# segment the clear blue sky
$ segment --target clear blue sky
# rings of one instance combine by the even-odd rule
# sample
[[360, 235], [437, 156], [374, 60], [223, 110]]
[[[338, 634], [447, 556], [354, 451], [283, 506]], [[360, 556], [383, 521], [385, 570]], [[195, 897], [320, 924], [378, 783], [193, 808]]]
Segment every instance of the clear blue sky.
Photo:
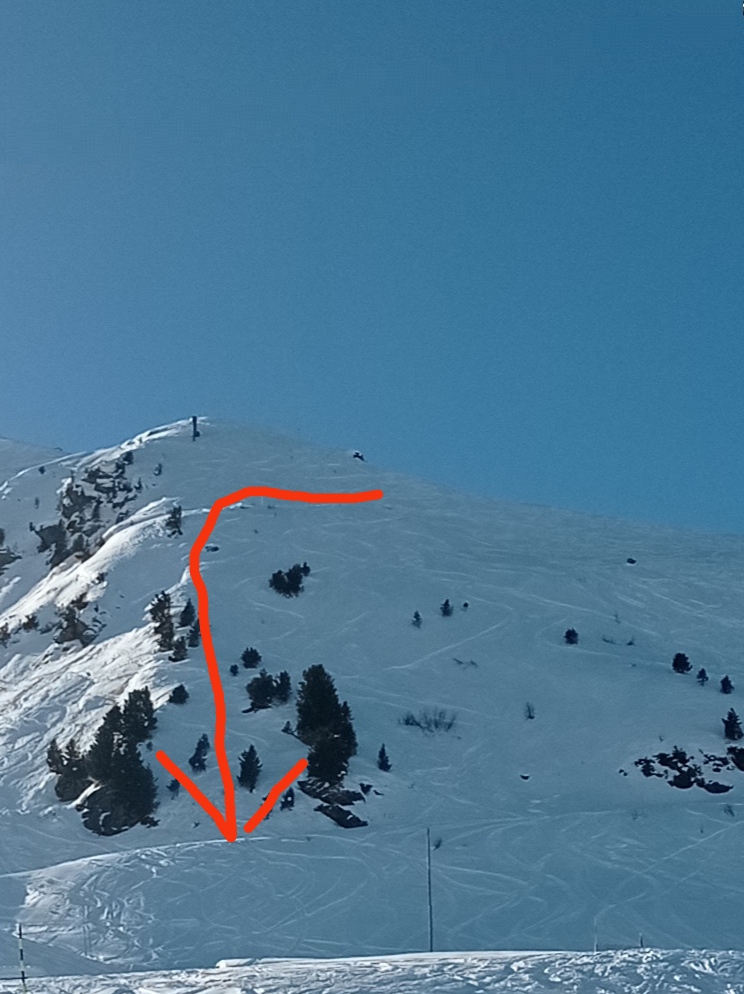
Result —
[[744, 154], [744, 22], [738, 0], [110, 0], [3, 0], [0, 9], [0, 435], [77, 451], [109, 445], [149, 427], [196, 413], [267, 424], [319, 444], [362, 449], [372, 462], [483, 495], [712, 530], [744, 532]]

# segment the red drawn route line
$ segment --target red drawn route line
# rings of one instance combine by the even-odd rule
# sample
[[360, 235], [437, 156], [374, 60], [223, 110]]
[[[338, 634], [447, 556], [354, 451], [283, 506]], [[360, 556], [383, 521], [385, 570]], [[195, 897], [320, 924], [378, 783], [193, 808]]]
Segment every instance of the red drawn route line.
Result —
[[[214, 746], [223, 785], [225, 810], [224, 815], [162, 749], [156, 753], [156, 758], [212, 819], [226, 840], [233, 843], [237, 838], [237, 820], [234, 782], [231, 774], [225, 745], [226, 715], [225, 699], [210, 631], [208, 593], [199, 568], [200, 555], [216, 524], [222, 510], [248, 497], [258, 496], [310, 503], [357, 503], [381, 499], [384, 495], [380, 489], [353, 493], [312, 493], [267, 487], [247, 487], [220, 498], [211, 507], [206, 521], [192, 547], [189, 558], [189, 570], [198, 597], [198, 615], [203, 646], [213, 693], [216, 714]], [[259, 809], [245, 824], [244, 831], [250, 833], [269, 813], [282, 791], [292, 783], [307, 766], [307, 760], [303, 758], [273, 787]]]

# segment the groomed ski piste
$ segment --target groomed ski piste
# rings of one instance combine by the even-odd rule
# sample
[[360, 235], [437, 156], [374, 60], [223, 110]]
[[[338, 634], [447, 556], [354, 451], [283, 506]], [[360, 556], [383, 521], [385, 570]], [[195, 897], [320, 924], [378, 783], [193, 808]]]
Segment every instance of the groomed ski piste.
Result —
[[[193, 442], [189, 420], [163, 426], [95, 454], [65, 455], [1, 440], [0, 525], [16, 558], [0, 572], [0, 621], [14, 633], [0, 654], [0, 975], [0, 991], [19, 990], [16, 924], [21, 922], [30, 992], [305, 992], [406, 991], [744, 992], [744, 848], [742, 834], [744, 771], [703, 767], [706, 778], [730, 788], [720, 795], [643, 776], [634, 761], [678, 746], [703, 765], [703, 755], [725, 755], [722, 719], [732, 706], [741, 716], [744, 540], [475, 498], [388, 472], [346, 450], [322, 450], [265, 430], [204, 418]], [[148, 608], [157, 593], [168, 590], [176, 612], [195, 594], [188, 572], [188, 553], [215, 500], [242, 487], [261, 486], [319, 492], [385, 491], [383, 500], [355, 506], [305, 504], [253, 498], [224, 512], [201, 559], [227, 707], [227, 753], [235, 770], [240, 752], [254, 743], [264, 767], [256, 792], [237, 791], [241, 827], [268, 789], [308, 750], [281, 728], [295, 717], [293, 702], [246, 715], [248, 670], [228, 673], [247, 645], [257, 646], [270, 673], [288, 670], [295, 690], [307, 666], [322, 662], [351, 710], [359, 744], [345, 786], [373, 785], [355, 811], [368, 825], [345, 830], [314, 809], [317, 802], [298, 791], [293, 810], [276, 810], [252, 833], [230, 845], [184, 791], [174, 798], [164, 789], [170, 778], [153, 757], [162, 748], [183, 767], [202, 732], [214, 736], [214, 706], [201, 647], [177, 663], [157, 649]], [[159, 782], [158, 824], [100, 838], [84, 828], [74, 804], [59, 803], [44, 756], [53, 738], [88, 748], [106, 710], [140, 687], [149, 686], [159, 718], [152, 751], [140, 750]], [[104, 542], [88, 557], [50, 568], [34, 529], [57, 522], [60, 494], [73, 476], [78, 484], [93, 466], [107, 472], [127, 453], [126, 479], [141, 482], [120, 520], [104, 505]], [[96, 636], [88, 646], [54, 641], [60, 608], [82, 595]], [[272, 572], [305, 560], [312, 569], [298, 598], [282, 598], [267, 586]], [[401, 720], [428, 707], [456, 715], [452, 730], [428, 733]], [[223, 791], [212, 751], [197, 784], [219, 807]], [[427, 828], [430, 834], [433, 953], [428, 950]], [[168, 536], [164, 522], [174, 505], [183, 507], [182, 536]], [[689, 655], [692, 673], [674, 673], [670, 663], [676, 651]], [[165, 703], [180, 682], [191, 695], [184, 707]], [[383, 741], [393, 766], [379, 771], [375, 759]], [[735, 684], [731, 696], [719, 692], [724, 673]], [[563, 640], [570, 626], [580, 633], [577, 646]], [[706, 687], [694, 680], [700, 666], [711, 676]], [[453, 603], [451, 618], [438, 610], [445, 597]], [[19, 627], [34, 614], [39, 628]]]

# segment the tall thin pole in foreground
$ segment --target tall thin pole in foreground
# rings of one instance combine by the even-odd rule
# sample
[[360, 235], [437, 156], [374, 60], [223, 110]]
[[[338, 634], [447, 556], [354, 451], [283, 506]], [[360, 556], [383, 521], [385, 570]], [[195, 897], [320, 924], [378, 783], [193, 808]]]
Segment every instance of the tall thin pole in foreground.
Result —
[[24, 956], [22, 934], [22, 927], [19, 922], [18, 927], [19, 953], [20, 965], [20, 977], [22, 984], [22, 988], [23, 994], [27, 994], [27, 990], [25, 974]]
[[428, 892], [428, 905], [429, 927], [429, 951], [433, 952], [433, 918], [432, 895], [431, 872], [431, 857], [430, 834], [430, 830], [427, 826], [427, 870]]

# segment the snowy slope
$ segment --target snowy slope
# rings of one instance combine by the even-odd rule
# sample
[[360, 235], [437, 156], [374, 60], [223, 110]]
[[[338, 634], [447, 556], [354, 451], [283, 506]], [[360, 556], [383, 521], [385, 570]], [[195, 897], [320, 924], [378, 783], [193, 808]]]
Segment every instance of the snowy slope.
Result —
[[63, 454], [62, 450], [30, 445], [0, 436], [0, 483], [4, 481], [26, 469], [31, 467], [35, 468], [60, 459]]
[[[0, 490], [0, 526], [19, 558], [0, 575], [0, 620], [16, 632], [0, 656], [0, 959], [4, 976], [14, 968], [13, 923], [23, 921], [30, 972], [85, 975], [122, 970], [208, 968], [222, 958], [383, 956], [428, 949], [426, 829], [431, 831], [435, 950], [590, 950], [596, 933], [600, 950], [646, 945], [667, 949], [740, 949], [744, 854], [742, 831], [744, 773], [731, 769], [708, 777], [734, 788], [719, 796], [641, 776], [633, 761], [677, 745], [690, 752], [725, 753], [721, 719], [740, 699], [744, 538], [695, 534], [559, 511], [480, 500], [392, 474], [357, 459], [230, 423], [204, 420], [195, 443], [186, 421], [147, 432], [109, 451], [59, 458], [45, 467], [13, 476]], [[201, 648], [178, 664], [157, 650], [147, 607], [164, 588], [178, 609], [193, 596], [187, 556], [212, 504], [223, 495], [253, 484], [326, 493], [383, 489], [383, 500], [359, 505], [318, 505], [254, 498], [224, 512], [201, 559], [227, 703], [227, 750], [236, 772], [238, 755], [253, 742], [264, 765], [257, 793], [238, 792], [240, 826], [270, 788], [307, 750], [280, 728], [294, 717], [293, 704], [245, 715], [247, 671], [228, 673], [247, 645], [257, 646], [270, 673], [288, 670], [296, 687], [306, 666], [322, 662], [351, 708], [360, 747], [346, 784], [373, 783], [375, 790], [353, 808], [369, 826], [345, 831], [314, 810], [315, 802], [299, 793], [293, 811], [276, 811], [251, 834], [230, 845], [186, 794], [171, 799], [154, 752], [162, 748], [183, 767], [203, 731], [213, 738], [214, 708]], [[104, 712], [133, 689], [148, 685], [160, 710], [150, 762], [161, 787], [157, 826], [102, 839], [84, 829], [75, 808], [58, 803], [43, 757], [52, 738], [89, 744]], [[96, 466], [110, 468], [128, 451], [127, 480], [143, 482], [120, 522], [104, 507], [105, 542], [90, 558], [49, 569], [28, 522], [39, 528], [57, 520], [58, 491]], [[89, 647], [52, 641], [57, 609], [85, 593], [85, 620], [101, 629]], [[300, 597], [286, 600], [267, 587], [270, 573], [306, 559], [312, 570]], [[454, 729], [433, 734], [400, 724], [404, 713], [425, 707], [456, 712]], [[199, 786], [221, 807], [223, 793], [213, 752]], [[168, 538], [163, 522], [175, 502], [183, 507], [183, 537]], [[192, 697], [183, 708], [165, 703], [172, 688], [183, 681]], [[673, 674], [670, 660], [678, 650], [690, 655], [692, 674]], [[378, 771], [375, 758], [383, 741], [392, 761], [391, 773]], [[40, 630], [16, 630], [29, 614], [37, 614]], [[738, 689], [729, 697], [717, 688], [725, 673]], [[457, 608], [448, 619], [437, 610], [446, 596]], [[712, 679], [702, 688], [693, 675], [703, 665]], [[563, 643], [568, 626], [579, 631], [578, 646]], [[414, 609], [423, 615], [421, 630], [410, 625]]]
[[[558, 990], [564, 994], [722, 994], [740, 994], [744, 989], [744, 953], [629, 950], [620, 952], [523, 954], [515, 952], [400, 955], [381, 958], [266, 960], [240, 966], [224, 964], [222, 969], [99, 976], [92, 978], [59, 977], [33, 984], [47, 994], [206, 994], [338, 994], [547, 994]], [[0, 994], [14, 989], [0, 987]]]

